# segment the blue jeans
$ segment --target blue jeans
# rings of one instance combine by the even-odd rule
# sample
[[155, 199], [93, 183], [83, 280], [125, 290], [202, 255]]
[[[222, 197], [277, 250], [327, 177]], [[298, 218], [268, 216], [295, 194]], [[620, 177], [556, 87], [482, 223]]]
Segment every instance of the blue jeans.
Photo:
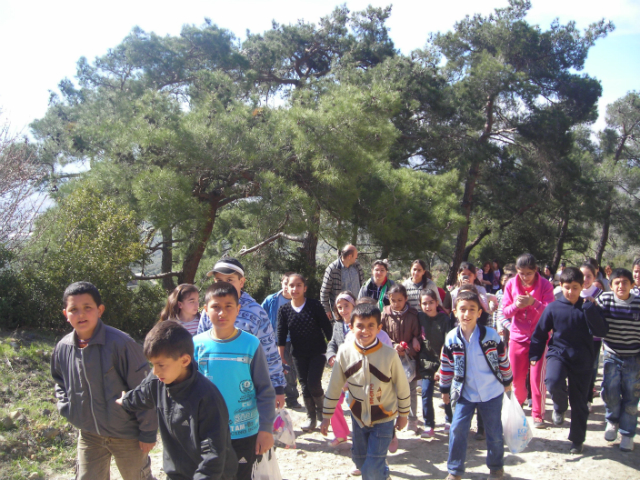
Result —
[[450, 431], [448, 463], [447, 464], [448, 472], [453, 475], [462, 476], [465, 471], [465, 464], [468, 436], [473, 415], [476, 408], [483, 418], [487, 445], [487, 457], [486, 464], [490, 470], [498, 470], [503, 468], [504, 448], [504, 443], [501, 416], [503, 394], [500, 395], [486, 402], [477, 403], [468, 401], [462, 395], [458, 401], [454, 413]]
[[633, 438], [636, 432], [638, 403], [640, 399], [640, 355], [624, 357], [613, 354], [604, 350], [604, 370], [601, 396], [605, 405], [605, 417], [607, 421], [619, 425], [619, 434]]
[[389, 469], [385, 462], [388, 449], [394, 434], [395, 422], [392, 421], [376, 424], [370, 427], [360, 427], [356, 420], [352, 414], [352, 458], [356, 466], [362, 473], [363, 480], [386, 480], [389, 476]]
[[433, 397], [435, 381], [431, 379], [425, 378], [421, 380], [422, 396], [422, 408], [425, 426], [429, 428], [435, 428], [435, 423], [433, 401]]

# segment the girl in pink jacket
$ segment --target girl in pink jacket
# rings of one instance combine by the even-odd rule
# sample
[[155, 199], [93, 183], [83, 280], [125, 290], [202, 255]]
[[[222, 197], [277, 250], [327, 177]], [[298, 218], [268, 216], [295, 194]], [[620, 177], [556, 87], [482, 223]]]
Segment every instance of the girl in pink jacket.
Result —
[[[519, 403], [523, 404], [527, 398], [526, 379], [530, 367], [529, 356], [529, 349], [532, 336], [542, 313], [547, 305], [554, 301], [553, 288], [552, 284], [538, 273], [536, 260], [532, 254], [523, 254], [517, 260], [516, 265], [517, 275], [506, 284], [502, 300], [504, 317], [512, 319], [509, 344], [509, 358], [513, 374], [513, 391]], [[531, 367], [530, 378], [532, 401], [532, 415], [535, 428], [544, 428], [544, 409], [546, 393], [546, 388], [544, 383], [546, 371], [546, 351], [541, 360]]]

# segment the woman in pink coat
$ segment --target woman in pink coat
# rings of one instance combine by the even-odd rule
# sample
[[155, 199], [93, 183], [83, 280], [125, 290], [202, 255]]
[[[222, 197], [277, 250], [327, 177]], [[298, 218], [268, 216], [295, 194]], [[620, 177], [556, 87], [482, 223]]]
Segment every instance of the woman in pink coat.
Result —
[[[512, 319], [509, 344], [509, 358], [513, 374], [513, 391], [519, 403], [523, 404], [527, 397], [526, 378], [530, 368], [529, 353], [531, 338], [542, 313], [547, 305], [554, 300], [553, 285], [539, 274], [534, 256], [530, 254], [523, 254], [517, 259], [516, 264], [517, 275], [506, 284], [502, 300], [504, 317]], [[545, 383], [546, 351], [541, 360], [531, 367], [530, 378], [532, 401], [532, 415], [535, 428], [544, 428], [544, 414], [546, 391]]]

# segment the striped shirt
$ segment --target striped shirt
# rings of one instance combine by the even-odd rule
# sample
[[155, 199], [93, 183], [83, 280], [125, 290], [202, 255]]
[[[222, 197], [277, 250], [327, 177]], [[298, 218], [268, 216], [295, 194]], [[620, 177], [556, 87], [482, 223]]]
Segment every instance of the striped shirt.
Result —
[[631, 294], [627, 300], [622, 300], [616, 297], [613, 292], [603, 292], [596, 300], [597, 304], [602, 310], [602, 314], [606, 319], [609, 325], [609, 331], [606, 337], [603, 338], [605, 349], [617, 355], [624, 356], [631, 356], [640, 354], [640, 297]]
[[178, 319], [173, 319], [176, 321], [181, 325], [193, 336], [195, 336], [197, 332], [198, 326], [200, 321], [200, 317], [198, 314], [194, 319], [190, 321], [184, 322]]

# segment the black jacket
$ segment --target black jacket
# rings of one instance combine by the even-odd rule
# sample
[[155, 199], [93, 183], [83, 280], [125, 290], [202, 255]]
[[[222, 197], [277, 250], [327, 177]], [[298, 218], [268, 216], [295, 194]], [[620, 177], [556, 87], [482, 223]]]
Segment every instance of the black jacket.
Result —
[[450, 330], [450, 317], [445, 313], [440, 312], [433, 318], [428, 317], [425, 313], [419, 312], [418, 316], [420, 327], [420, 340], [421, 348], [418, 354], [418, 366], [420, 378], [425, 378], [433, 380], [440, 366], [441, 351], [447, 334]]
[[237, 458], [231, 444], [228, 411], [224, 400], [216, 386], [199, 372], [196, 364], [192, 361], [190, 378], [177, 384], [166, 385], [151, 373], [147, 377], [138, 387], [127, 393], [123, 401], [123, 407], [130, 412], [153, 409], [157, 409], [161, 436], [163, 443], [163, 468], [170, 480], [234, 480], [237, 469]]
[[553, 337], [549, 340], [547, 357], [557, 357], [574, 370], [579, 370], [592, 371], [595, 354], [593, 344], [593, 336], [604, 337], [608, 331], [608, 325], [606, 321], [601, 315], [598, 306], [590, 302], [586, 302], [581, 298], [573, 305], [562, 295], [559, 299], [547, 305], [537, 325], [531, 340], [529, 355], [530, 360], [539, 361], [543, 355], [549, 332], [553, 329]]

